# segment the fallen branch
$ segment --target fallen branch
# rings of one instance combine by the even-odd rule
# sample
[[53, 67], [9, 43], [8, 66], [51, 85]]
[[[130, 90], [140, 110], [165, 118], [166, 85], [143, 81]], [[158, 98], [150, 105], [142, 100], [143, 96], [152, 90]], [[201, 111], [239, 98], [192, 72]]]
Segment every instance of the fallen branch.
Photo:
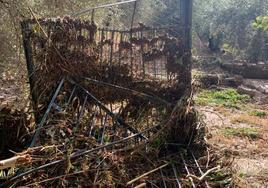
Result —
[[216, 166], [218, 167], [215, 167], [211, 169], [210, 169], [200, 177], [198, 177], [194, 175], [190, 174], [185, 177], [187, 178], [192, 178], [199, 181], [203, 181], [208, 175], [214, 171], [221, 169], [220, 168], [220, 166]]
[[21, 164], [28, 163], [32, 162], [31, 161], [31, 159], [30, 155], [24, 155], [20, 156], [16, 156], [5, 160], [0, 161], [0, 170], [8, 169], [9, 168], [13, 168]]
[[166, 164], [161, 166], [155, 169], [143, 174], [143, 175], [140, 176], [128, 182], [127, 181], [127, 185], [130, 185], [142, 178], [148, 176], [148, 175], [157, 171], [169, 165], [169, 163]]

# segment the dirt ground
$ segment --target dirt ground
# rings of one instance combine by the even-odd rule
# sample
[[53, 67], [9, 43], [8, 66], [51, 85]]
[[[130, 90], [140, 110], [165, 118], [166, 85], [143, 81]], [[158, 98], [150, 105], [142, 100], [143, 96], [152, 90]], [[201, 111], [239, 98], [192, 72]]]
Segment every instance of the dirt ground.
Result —
[[262, 106], [250, 103], [245, 105], [242, 109], [230, 109], [223, 107], [212, 105], [198, 107], [199, 111], [204, 115], [204, 120], [206, 123], [209, 133], [208, 138], [208, 142], [221, 153], [226, 156], [226, 153], [232, 161], [231, 165], [231, 169], [233, 172], [235, 183], [238, 187], [245, 187], [264, 188], [268, 187], [268, 119], [267, 115], [257, 114], [251, 114], [251, 112], [261, 110], [266, 113], [268, 112], [268, 106]]

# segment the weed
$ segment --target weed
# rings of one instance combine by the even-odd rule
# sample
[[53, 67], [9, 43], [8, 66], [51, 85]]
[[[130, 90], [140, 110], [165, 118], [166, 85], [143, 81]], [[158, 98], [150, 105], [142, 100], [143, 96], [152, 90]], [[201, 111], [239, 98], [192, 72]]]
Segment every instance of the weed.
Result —
[[205, 90], [198, 95], [196, 99], [197, 104], [201, 105], [214, 104], [230, 108], [239, 108], [239, 104], [244, 103], [250, 99], [251, 98], [247, 95], [242, 95], [238, 93], [235, 89], [227, 89], [225, 90], [220, 91], [212, 90]]
[[152, 147], [156, 149], [159, 149], [161, 147], [163, 143], [161, 139], [160, 138], [156, 138], [152, 144]]
[[245, 178], [247, 175], [247, 174], [242, 172], [240, 173], [239, 174], [240, 179], [241, 178]]
[[227, 128], [224, 130], [224, 134], [227, 136], [233, 136], [246, 137], [251, 139], [255, 139], [260, 138], [260, 136], [258, 132], [254, 129], [250, 128]]
[[258, 110], [250, 112], [250, 115], [255, 116], [262, 118], [268, 117], [268, 112], [262, 111], [256, 111]]

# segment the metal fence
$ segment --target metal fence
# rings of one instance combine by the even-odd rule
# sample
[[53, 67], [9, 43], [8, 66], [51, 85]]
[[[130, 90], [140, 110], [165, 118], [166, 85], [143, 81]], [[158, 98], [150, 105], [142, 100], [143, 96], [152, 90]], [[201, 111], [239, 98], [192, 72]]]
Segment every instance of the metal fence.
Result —
[[133, 0], [126, 2], [134, 3], [131, 27], [125, 30], [97, 26], [94, 22], [94, 14], [97, 9], [109, 7], [113, 5], [106, 5], [82, 11], [74, 16], [89, 12], [93, 13], [91, 21], [85, 21], [71, 17], [52, 19], [30, 19], [22, 22], [22, 27], [24, 46], [31, 89], [33, 106], [35, 111], [37, 124], [31, 146], [35, 146], [39, 137], [44, 142], [49, 143], [62, 142], [60, 137], [51, 138], [45, 130], [54, 127], [61, 126], [59, 122], [65, 121], [65, 128], [71, 129], [74, 125], [80, 127], [73, 139], [86, 141], [81, 138], [93, 138], [97, 144], [81, 144], [87, 148], [103, 147], [107, 149], [120, 148], [126, 145], [133, 147], [137, 145], [142, 141], [147, 142], [149, 138], [160, 130], [162, 125], [169, 119], [174, 103], [182, 97], [187, 89], [191, 84], [191, 63], [190, 59], [191, 41], [191, 10], [192, 2], [187, 0], [180, 0], [180, 25], [157, 27], [147, 26], [134, 20], [137, 2]]

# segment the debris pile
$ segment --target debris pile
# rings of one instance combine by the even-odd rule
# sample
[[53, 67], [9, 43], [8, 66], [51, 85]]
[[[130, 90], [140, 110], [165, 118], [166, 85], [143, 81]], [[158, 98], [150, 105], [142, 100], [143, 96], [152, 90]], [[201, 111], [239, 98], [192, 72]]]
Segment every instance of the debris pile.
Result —
[[28, 135], [28, 127], [26, 127], [26, 125], [30, 125], [31, 118], [30, 120], [25, 112], [9, 108], [10, 107], [3, 107], [5, 108], [0, 108], [0, 159], [10, 157], [14, 154], [10, 151], [21, 151], [23, 150], [25, 145], [29, 139], [30, 135]]
[[[68, 108], [61, 112], [51, 111], [49, 119], [42, 128], [38, 143], [43, 146], [33, 147], [28, 149], [21, 153], [16, 154], [14, 158], [9, 159], [10, 166], [6, 163], [6, 167], [16, 168], [15, 173], [24, 168], [24, 170], [6, 181], [4, 186], [39, 186], [43, 187], [59, 185], [65, 187], [74, 186], [78, 184], [81, 186], [98, 186], [115, 187], [120, 186], [124, 187], [128, 186], [151, 185], [174, 187], [189, 185], [189, 183], [205, 185], [206, 181], [202, 180], [193, 180], [189, 174], [198, 174], [195, 176], [202, 176], [202, 170], [206, 171], [206, 161], [197, 161], [194, 156], [203, 155], [202, 143], [197, 146], [191, 145], [192, 154], [188, 153], [182, 148], [187, 148], [187, 143], [183, 144], [179, 144], [179, 140], [171, 139], [170, 131], [175, 130], [176, 122], [184, 124], [185, 129], [197, 119], [190, 119], [197, 116], [194, 111], [181, 101], [173, 115], [161, 124], [144, 128], [134, 126], [134, 128], [141, 129], [136, 133], [132, 133], [106, 114], [100, 110], [92, 109], [92, 112], [88, 109], [84, 111], [85, 115], [81, 119], [77, 117], [77, 113], [72, 111], [74, 109]], [[202, 141], [201, 137], [193, 136], [193, 142]], [[196, 160], [196, 165], [188, 165], [195, 160]], [[177, 135], [172, 135], [178, 139], [182, 139]], [[179, 122], [178, 121], [178, 112], [181, 117]]]
[[[114, 87], [107, 87], [108, 83], [135, 91], [146, 93], [169, 103], [173, 103], [181, 98], [185, 92], [183, 85], [179, 78], [184, 76], [179, 74], [179, 65], [174, 61], [183, 57], [183, 50], [180, 41], [177, 39], [165, 36], [154, 37], [150, 40], [143, 37], [142, 39], [130, 38], [129, 41], [131, 48], [127, 51], [121, 48], [126, 41], [120, 41], [108, 39], [108, 34], [104, 35], [102, 31], [98, 37], [98, 30], [94, 22], [75, 20], [68, 17], [61, 19], [50, 19], [26, 20], [23, 24], [27, 30], [27, 34], [24, 39], [32, 42], [25, 48], [32, 52], [30, 62], [35, 70], [31, 75], [33, 79], [32, 88], [32, 92], [36, 95], [35, 99], [36, 111], [42, 114], [47, 106], [51, 96], [52, 89], [56, 87], [61, 78], [70, 78], [92, 93], [94, 96], [105, 104], [120, 102], [126, 100], [131, 104], [136, 107], [147, 102], [143, 99], [129, 94], [129, 92], [115, 92]], [[155, 64], [157, 59], [162, 56], [166, 56], [167, 63], [163, 69], [168, 73], [175, 73], [178, 75], [169, 80], [166, 74], [166, 79], [160, 78], [155, 75], [150, 74], [150, 70], [138, 71], [133, 71], [135, 66], [145, 62]], [[120, 63], [121, 59], [112, 53], [112, 49], [116, 49], [120, 52], [114, 52], [115, 54], [120, 53], [122, 57], [125, 53], [130, 53], [135, 54], [130, 58]], [[107, 83], [105, 86], [88, 81], [93, 80]], [[141, 63], [141, 57], [137, 57], [137, 53], [141, 53], [143, 60]], [[136, 32], [144, 31], [142, 26], [139, 31], [136, 27]], [[145, 51], [142, 53], [136, 48], [141, 48]], [[72, 88], [65, 88], [66, 92], [71, 91]], [[157, 47], [161, 52], [157, 55]], [[155, 69], [160, 68], [155, 65]], [[101, 38], [100, 42], [97, 38]], [[112, 42], [104, 42], [108, 40]], [[81, 95], [80, 99], [84, 98]]]
[[[27, 20], [22, 23], [24, 34], [24, 45], [26, 53], [33, 97], [34, 107], [38, 117], [30, 148], [11, 159], [12, 167], [16, 166], [15, 174], [5, 182], [3, 186], [55, 186], [70, 187], [78, 185], [82, 186], [129, 187], [144, 187], [148, 186], [169, 187], [178, 187], [197, 184], [201, 186], [208, 184], [206, 179], [197, 177], [209, 174], [218, 169], [212, 169], [208, 174], [204, 173], [209, 166], [207, 162], [198, 162], [195, 156], [203, 155], [203, 125], [199, 122], [197, 113], [193, 108], [191, 96], [186, 95], [185, 86], [185, 70], [181, 70], [183, 64], [190, 63], [190, 60], [180, 63], [185, 58], [180, 40], [165, 36], [156, 36], [156, 31], [150, 29], [146, 35], [146, 28], [142, 27], [131, 30], [119, 42], [115, 31], [99, 30], [93, 22], [75, 20], [67, 17], [62, 19], [39, 19]], [[195, 164], [190, 166], [190, 162]]]

